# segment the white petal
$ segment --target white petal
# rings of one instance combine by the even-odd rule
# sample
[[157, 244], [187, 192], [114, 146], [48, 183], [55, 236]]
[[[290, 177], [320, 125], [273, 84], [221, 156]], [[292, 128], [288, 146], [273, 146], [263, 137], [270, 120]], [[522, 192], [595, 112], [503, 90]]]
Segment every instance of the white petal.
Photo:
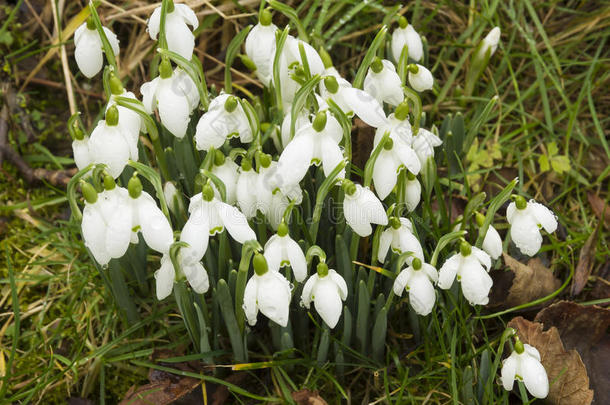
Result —
[[271, 320], [283, 327], [287, 326], [289, 313], [289, 307], [291, 296], [291, 292], [289, 282], [278, 272], [269, 272], [269, 271], [259, 278], [258, 299], [258, 307], [261, 312]]
[[191, 263], [183, 262], [181, 264], [184, 273], [188, 281], [192, 288], [196, 293], [201, 294], [205, 293], [209, 288], [209, 281], [207, 272], [200, 262]]
[[[236, 195], [237, 184], [238, 176], [238, 166], [231, 160], [227, 158], [224, 163], [220, 166], [213, 166], [211, 172], [219, 178], [223, 183], [225, 187], [226, 196], [226, 200], [225, 202], [231, 205], [235, 204], [237, 200]], [[217, 186], [213, 185], [214, 189]]]
[[143, 99], [142, 101], [145, 109], [148, 114], [152, 114], [157, 104], [157, 99], [156, 95], [157, 89], [161, 79], [160, 77], [156, 77], [156, 78], [149, 82], [145, 82], [140, 88]]
[[105, 245], [106, 225], [97, 204], [89, 204], [87, 202], [83, 210], [83, 216], [81, 224], [82, 233], [85, 245], [91, 252], [96, 261], [101, 265], [104, 266], [110, 261], [111, 257], [107, 251]]
[[279, 271], [282, 261], [283, 239], [276, 234], [269, 239], [265, 245], [264, 250], [264, 256], [267, 262], [269, 271]]
[[501, 381], [504, 389], [508, 391], [512, 391], [516, 374], [517, 360], [513, 353], [509, 357], [503, 360], [501, 372]]
[[188, 101], [190, 112], [197, 107], [200, 101], [199, 92], [196, 84], [190, 76], [181, 68], [177, 67], [174, 71], [172, 79], [174, 83], [174, 86], [178, 89], [178, 93], [185, 95]]
[[156, 286], [156, 295], [158, 300], [162, 300], [171, 294], [173, 287], [175, 276], [175, 271], [172, 263], [168, 256], [164, 255], [161, 260], [161, 266], [154, 274]]
[[528, 344], [524, 344], [524, 349], [529, 355], [533, 357], [539, 361], [541, 361], [541, 357], [539, 351], [534, 347]]
[[342, 309], [342, 302], [337, 290], [337, 287], [333, 281], [327, 276], [319, 279], [313, 290], [315, 309], [324, 321], [331, 329], [335, 327], [341, 315]]
[[141, 196], [136, 200], [137, 214], [139, 219], [138, 223], [141, 227], [142, 234], [148, 246], [153, 249], [161, 253], [169, 253], [169, 248], [173, 241], [173, 232], [170, 224], [167, 218], [159, 208], [153, 198], [147, 192], [142, 192]]
[[490, 256], [486, 252], [481, 249], [480, 249], [475, 246], [471, 247], [472, 251], [472, 255], [483, 265], [485, 269], [489, 271], [491, 267], [491, 260]]
[[189, 118], [191, 111], [188, 99], [183, 91], [175, 83], [172, 77], [165, 79], [161, 79], [157, 89], [157, 100], [159, 115], [164, 126], [175, 136], [182, 139], [186, 133], [190, 118]]
[[265, 86], [268, 86], [271, 79], [272, 70], [272, 61], [269, 55], [274, 55], [276, 46], [275, 35], [277, 28], [273, 23], [265, 27], [259, 23], [252, 28], [245, 41], [245, 51], [248, 56], [254, 63], [257, 68], [255, 72], [258, 78], [262, 81]]
[[73, 154], [76, 166], [80, 170], [84, 169], [87, 166], [93, 162], [89, 149], [88, 142], [89, 138], [86, 137], [82, 140], [74, 140], [72, 143]]
[[[116, 35], [111, 30], [106, 27], [102, 27], [115, 56], [120, 54], [118, 53], [120, 53], [119, 41]], [[101, 44], [101, 39], [100, 41], [100, 46]]]
[[458, 252], [444, 262], [443, 266], [440, 268], [439, 273], [438, 286], [442, 289], [449, 289], [453, 283], [457, 274], [459, 267], [461, 263], [461, 256]]
[[418, 271], [415, 271], [409, 282], [409, 302], [417, 314], [424, 316], [430, 314], [434, 306], [436, 299], [435, 290], [429, 278], [422, 270]]
[[482, 249], [487, 253], [494, 259], [498, 259], [502, 253], [503, 248], [502, 245], [502, 241], [500, 236], [496, 229], [490, 224], [482, 245]]
[[438, 280], [438, 272], [435, 267], [431, 265], [426, 263], [422, 263], [422, 269], [421, 269], [428, 277], [432, 282], [436, 283]]
[[328, 275], [335, 284], [338, 289], [339, 295], [342, 300], [346, 300], [348, 293], [347, 289], [347, 285], [343, 277], [333, 269], [330, 269]]
[[209, 237], [209, 217], [206, 211], [209, 209], [208, 204], [204, 205], [206, 206], [200, 205], [197, 209], [193, 209], [189, 217], [182, 230], [179, 241], [186, 242], [190, 247], [185, 247], [180, 250], [180, 255], [187, 261], [193, 262], [201, 260], [207, 249]]
[[388, 228], [381, 233], [379, 244], [378, 257], [378, 262], [384, 263], [388, 251], [393, 238], [393, 232], [392, 228]]
[[222, 117], [225, 114], [223, 110], [210, 110], [201, 116], [196, 127], [195, 139], [197, 149], [208, 151], [213, 147], [218, 149], [225, 143], [227, 131], [223, 124]]
[[421, 168], [421, 163], [415, 151], [403, 141], [399, 137], [399, 140], [395, 140], [393, 150], [396, 156], [399, 158], [401, 163], [412, 173], [416, 175], [420, 172]]
[[107, 226], [106, 239], [106, 248], [111, 257], [115, 258], [119, 258], [123, 256], [129, 246], [131, 240], [132, 224], [132, 209], [126, 201], [124, 205], [116, 207], [114, 214], [110, 217], [105, 218]]
[[372, 228], [369, 222], [365, 219], [365, 215], [361, 210], [360, 201], [357, 199], [350, 196], [346, 195], [344, 199], [343, 207], [344, 215], [346, 222], [359, 236], [364, 237], [370, 235], [372, 232]]
[[291, 267], [293, 271], [295, 279], [299, 282], [302, 282], [307, 276], [307, 265], [305, 256], [299, 244], [288, 236], [286, 236], [286, 243], [285, 247], [288, 258]]
[[361, 209], [368, 221], [375, 224], [384, 225], [384, 226], [388, 224], [388, 220], [387, 215], [380, 200], [375, 195], [368, 187], [362, 187], [356, 184], [356, 187], [360, 189], [359, 203], [361, 204]]
[[312, 299], [313, 288], [317, 282], [319, 278], [317, 274], [318, 273], [314, 273], [307, 281], [304, 286], [302, 291], [301, 300], [301, 305], [308, 309], [310, 308], [310, 304]]
[[536, 359], [524, 353], [521, 355], [520, 374], [523, 378], [523, 381], [528, 391], [536, 398], [546, 398], [549, 391], [549, 384], [547, 374], [541, 363]]
[[557, 220], [554, 214], [548, 208], [543, 205], [532, 200], [531, 199], [527, 206], [527, 209], [532, 211], [531, 212], [538, 222], [546, 231], [550, 233], [554, 232], [557, 228]]
[[489, 300], [488, 296], [493, 282], [487, 271], [481, 266], [477, 260], [470, 256], [465, 259], [460, 271], [461, 280], [460, 280], [462, 292], [471, 305], [486, 305]]
[[423, 261], [424, 259], [423, 250], [419, 241], [412, 233], [405, 228], [401, 227], [398, 232], [398, 239], [399, 247], [398, 247], [401, 252], [412, 252], [413, 256], [408, 258], [406, 262], [410, 264], [415, 257]]
[[394, 30], [392, 34], [392, 38], [391, 43], [392, 55], [397, 65], [400, 59], [400, 56], [405, 45], [407, 45], [406, 34], [406, 29], [405, 29], [399, 27]]
[[75, 51], [74, 56], [80, 71], [87, 77], [91, 78], [101, 71], [103, 64], [103, 56], [101, 40], [96, 30], [91, 30], [86, 27], [86, 22], [81, 27], [85, 26], [81, 31], [77, 41], [75, 39]]
[[394, 281], [393, 286], [393, 290], [394, 294], [400, 297], [405, 289], [406, 286], [412, 273], [412, 272], [409, 267], [409, 269], [403, 269], [399, 274]]
[[542, 237], [539, 229], [534, 219], [527, 215], [520, 213], [515, 213], [513, 216], [513, 221], [511, 225], [510, 234], [512, 240], [522, 253], [531, 256], [535, 255], [540, 249], [542, 242]]
[[222, 222], [231, 236], [237, 241], [242, 244], [249, 240], [256, 240], [256, 234], [250, 227], [244, 214], [234, 207], [219, 201], [214, 202], [214, 206]]
[[238, 178], [236, 187], [236, 198], [240, 208], [246, 217], [247, 218], [251, 218], [255, 217], [258, 208], [257, 203], [257, 192], [258, 174], [253, 170], [249, 170], [247, 171], [241, 171]]
[[515, 202], [511, 202], [508, 206], [506, 210], [506, 214], [507, 220], [509, 224], [512, 224], [514, 215], [517, 211]]
[[195, 13], [187, 4], [175, 4], [175, 12], [180, 15], [184, 22], [189, 25], [194, 29], [197, 29], [199, 25], [199, 22]]
[[247, 319], [250, 326], [254, 326], [257, 321], [258, 307], [257, 303], [258, 285], [258, 277], [253, 275], [248, 281], [245, 288], [244, 293], [244, 297], [243, 308]]
[[309, 135], [303, 134], [299, 134], [286, 146], [279, 159], [278, 164], [278, 170], [283, 182], [280, 186], [297, 184], [303, 179], [310, 165], [313, 149], [313, 142]]
[[369, 94], [362, 90], [349, 87], [350, 88], [341, 88], [339, 91], [343, 100], [357, 116], [369, 125], [376, 128], [383, 125], [386, 121], [386, 116], [381, 106], [377, 100]]
[[[321, 158], [324, 172], [325, 176], [329, 175], [343, 159], [343, 155], [340, 148], [333, 140], [324, 135], [320, 141], [321, 142], [320, 146], [322, 154]], [[344, 168], [337, 176], [338, 179], [346, 177]]]
[[407, 180], [405, 194], [405, 203], [409, 212], [414, 211], [417, 207], [420, 201], [421, 197], [421, 185], [417, 179], [411, 181]]
[[156, 40], [160, 30], [161, 7], [155, 8], [148, 21], [147, 30], [152, 40]]
[[399, 162], [396, 161], [392, 152], [384, 149], [378, 156], [374, 164], [372, 176], [376, 192], [381, 200], [383, 200], [391, 193], [397, 182]]

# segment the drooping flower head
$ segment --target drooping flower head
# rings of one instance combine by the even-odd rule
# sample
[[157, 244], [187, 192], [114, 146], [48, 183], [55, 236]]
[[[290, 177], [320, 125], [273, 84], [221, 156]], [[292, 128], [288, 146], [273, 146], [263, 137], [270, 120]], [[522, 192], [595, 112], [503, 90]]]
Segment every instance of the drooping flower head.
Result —
[[385, 102], [393, 106], [397, 106], [403, 101], [404, 97], [400, 78], [397, 73], [394, 65], [389, 61], [384, 59], [376, 58], [371, 65], [365, 78], [363, 86], [364, 91], [371, 95], [381, 104]]
[[277, 233], [270, 238], [265, 245], [264, 251], [264, 255], [271, 271], [279, 271], [280, 267], [291, 266], [296, 281], [301, 282], [307, 277], [307, 265], [305, 256], [301, 248], [297, 242], [292, 239], [288, 233], [288, 226], [283, 222], [279, 225]]
[[251, 29], [245, 41], [245, 50], [246, 54], [254, 64], [256, 68], [255, 73], [259, 80], [266, 86], [270, 84], [272, 76], [273, 59], [269, 56], [275, 54], [276, 46], [275, 34], [278, 28], [272, 22], [271, 12], [265, 9], [261, 13], [259, 19], [259, 23]]
[[438, 278], [438, 271], [431, 265], [423, 262], [419, 258], [415, 258], [409, 266], [401, 271], [394, 282], [393, 290], [396, 295], [401, 296], [404, 290], [408, 291], [410, 304], [418, 315], [426, 316], [432, 312], [436, 298], [435, 290], [433, 284], [437, 282]]
[[524, 344], [517, 338], [514, 346], [514, 350], [509, 357], [503, 360], [501, 372], [501, 379], [503, 387], [510, 392], [513, 388], [515, 379], [522, 381], [527, 389], [534, 397], [543, 399], [547, 397], [549, 392], [549, 383], [547, 374], [545, 369], [541, 362], [540, 352], [534, 347], [528, 344]]
[[[195, 39], [192, 31], [188, 27], [189, 24], [193, 30], [197, 28], [199, 24], [198, 20], [192, 9], [187, 4], [174, 4], [173, 1], [169, 1], [165, 22], [165, 29], [167, 44], [169, 50], [178, 54], [187, 60], [191, 60], [193, 52]], [[148, 32], [152, 40], [156, 40], [161, 28], [161, 7], [157, 7], [153, 12], [148, 21]]]
[[[77, 28], [74, 34], [75, 50], [74, 56], [79, 69], [87, 78], [91, 78], [101, 71], [103, 64], [103, 48], [102, 41], [91, 17], [87, 21]], [[103, 27], [104, 32], [115, 56], [119, 54], [120, 50], [119, 45], [119, 41], [114, 33], [107, 28]]]
[[388, 250], [391, 248], [394, 253], [401, 254], [410, 251], [413, 255], [406, 259], [409, 264], [416, 258], [424, 260], [423, 250], [419, 241], [414, 235], [413, 224], [409, 219], [392, 217], [389, 222], [390, 226], [382, 232], [379, 242], [378, 261], [384, 264]]
[[405, 17], [401, 16], [399, 20], [399, 26], [392, 34], [391, 48], [393, 57], [396, 62], [400, 61], [400, 56], [405, 46], [407, 47], [409, 59], [410, 58], [416, 61], [420, 61], [423, 56], [423, 44], [421, 38], [412, 25], [409, 24]]
[[309, 309], [312, 300], [317, 312], [325, 322], [331, 329], [335, 327], [341, 315], [343, 306], [342, 302], [347, 298], [347, 286], [345, 280], [333, 269], [329, 269], [326, 263], [322, 262], [317, 265], [317, 272], [308, 279], [303, 288], [301, 299], [301, 304]]
[[221, 147], [227, 139], [234, 137], [239, 137], [242, 143], [250, 143], [253, 139], [253, 135], [248, 116], [238, 99], [232, 95], [223, 93], [212, 100], [207, 112], [201, 116], [197, 125], [195, 136], [196, 144], [197, 149], [208, 151], [213, 147], [217, 149]]
[[372, 223], [387, 226], [388, 219], [382, 204], [372, 191], [367, 187], [363, 187], [348, 180], [344, 180], [343, 187], [345, 194], [343, 205], [343, 211], [345, 218], [347, 224], [353, 229], [355, 233], [362, 237], [369, 236], [372, 232]]
[[540, 249], [542, 242], [542, 236], [539, 229], [543, 229], [550, 233], [554, 232], [557, 227], [557, 220], [553, 212], [543, 205], [531, 199], [528, 203], [522, 196], [516, 196], [515, 201], [510, 203], [507, 209], [507, 219], [510, 225], [510, 235], [512, 240], [522, 253], [531, 256], [537, 253]]

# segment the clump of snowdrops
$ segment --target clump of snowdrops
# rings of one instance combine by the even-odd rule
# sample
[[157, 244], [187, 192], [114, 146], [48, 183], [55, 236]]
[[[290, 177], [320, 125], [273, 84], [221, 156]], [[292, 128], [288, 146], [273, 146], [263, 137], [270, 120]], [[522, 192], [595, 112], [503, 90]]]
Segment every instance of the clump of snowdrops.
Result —
[[[506, 212], [510, 238], [524, 255], [536, 255], [542, 244], [541, 230], [554, 233], [558, 221], [547, 207], [512, 193], [517, 178], [489, 201], [483, 192], [471, 198], [462, 216], [452, 224], [443, 211], [446, 191], [455, 184], [438, 176], [437, 165], [452, 163], [477, 130], [465, 130], [464, 118], [458, 114], [439, 129], [427, 123], [420, 96], [434, 88], [426, 43], [404, 17], [399, 18], [390, 38], [384, 25], [371, 44], [351, 83], [333, 66], [332, 53], [311, 47], [293, 9], [274, 1], [269, 5], [287, 15], [298, 28], [299, 38], [273, 24], [272, 12], [261, 6], [258, 24], [244, 28], [227, 48], [224, 90], [208, 89], [201, 62], [193, 52], [198, 18], [188, 6], [165, 0], [148, 19], [148, 33], [159, 45], [150, 68], [153, 79], [140, 87], [141, 99], [125, 88], [117, 74], [118, 38], [101, 23], [94, 6], [90, 5], [91, 17], [75, 32], [76, 61], [81, 72], [90, 79], [101, 72], [108, 101], [103, 117], [89, 135], [76, 114], [69, 122], [76, 164], [80, 170], [68, 187], [74, 217], [81, 222], [83, 240], [102, 277], [129, 318], [137, 317], [124, 277], [132, 278], [147, 292], [148, 278], [154, 272], [156, 298], [165, 301], [172, 293], [196, 350], [204, 354], [230, 346], [235, 362], [247, 362], [254, 342], [270, 334], [274, 352], [296, 348], [314, 355], [320, 363], [332, 358], [342, 371], [354, 352], [380, 360], [384, 357], [388, 319], [396, 307], [392, 302], [406, 294], [413, 312], [421, 317], [434, 316], [438, 302], [461, 295], [477, 312], [489, 302], [492, 263], [502, 255], [503, 242], [493, 223], [499, 208], [512, 197]], [[504, 361], [501, 376], [504, 388], [511, 391], [515, 378], [522, 380], [532, 396], [546, 397], [549, 383], [537, 350], [516, 340], [513, 353]], [[501, 32], [496, 26], [473, 52], [466, 88], [469, 94], [498, 47]], [[356, 117], [375, 130], [372, 152], [364, 167], [357, 167], [352, 159], [352, 126]], [[265, 88], [259, 95], [232, 85], [230, 68], [238, 56]], [[75, 192], [80, 184], [85, 207], [81, 214]], [[502, 344], [513, 335], [510, 329], [502, 336]], [[460, 192], [471, 195], [463, 185]]]

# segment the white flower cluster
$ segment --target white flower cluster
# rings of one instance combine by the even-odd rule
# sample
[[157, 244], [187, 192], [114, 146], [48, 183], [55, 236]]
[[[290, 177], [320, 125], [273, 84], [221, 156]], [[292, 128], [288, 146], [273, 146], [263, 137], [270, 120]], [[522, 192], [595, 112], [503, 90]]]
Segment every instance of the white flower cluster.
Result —
[[[439, 271], [427, 262], [415, 226], [408, 217], [388, 215], [382, 202], [389, 198], [405, 206], [408, 214], [416, 209], [421, 200], [421, 185], [417, 177], [434, 157], [434, 148], [443, 144], [435, 131], [416, 126], [404, 91], [423, 92], [434, 88], [432, 73], [423, 65], [424, 49], [419, 34], [402, 17], [391, 39], [392, 60], [374, 58], [359, 89], [341, 76], [325, 53], [320, 54], [306, 41], [287, 35], [280, 48], [275, 38], [280, 36], [267, 9], [245, 39], [245, 51], [254, 68], [254, 73], [271, 94], [281, 94], [276, 107], [285, 113], [280, 126], [268, 129], [277, 151], [276, 158], [262, 150], [258, 112], [246, 101], [224, 92], [213, 98], [197, 122], [193, 139], [195, 148], [210, 157], [204, 172], [210, 174], [201, 191], [190, 198], [188, 217], [178, 239], [182, 246], [175, 258], [170, 255], [170, 246], [175, 242], [171, 224], [151, 196], [143, 191], [137, 177], [133, 177], [127, 190], [114, 184], [130, 160], [137, 162], [139, 135], [147, 130], [142, 115], [157, 113], [162, 125], [176, 138], [186, 137], [192, 115], [201, 102], [197, 83], [182, 67], [173, 67], [169, 58], [162, 56], [157, 77], [141, 86], [141, 105], [134, 94], [125, 90], [115, 74], [110, 73], [110, 99], [103, 119], [89, 136], [80, 135], [73, 143], [75, 161], [80, 170], [92, 164], [105, 164], [104, 191], [98, 192], [89, 182], [82, 183], [86, 201], [82, 224], [84, 242], [100, 265], [122, 256], [140, 231], [149, 247], [163, 254], [160, 268], [155, 275], [158, 300], [170, 295], [176, 278], [186, 278], [196, 293], [205, 293], [209, 287], [208, 274], [202, 263], [210, 237], [224, 230], [239, 244], [258, 239], [248, 220], [263, 218], [276, 233], [266, 243], [263, 254], [256, 252], [253, 259], [254, 273], [245, 286], [243, 308], [248, 322], [254, 326], [259, 311], [279, 325], [287, 326], [293, 287], [279, 269], [290, 264], [295, 281], [304, 283], [300, 303], [308, 309], [312, 301], [323, 321], [332, 329], [339, 321], [348, 291], [345, 280], [322, 260], [308, 279], [308, 263], [300, 245], [290, 237], [285, 214], [292, 206], [301, 204], [310, 167], [319, 165], [332, 186], [342, 186], [342, 218], [355, 234], [365, 238], [373, 233], [373, 224], [386, 227], [380, 234], [377, 261], [386, 262], [388, 252], [407, 255], [406, 266], [396, 277], [393, 290], [397, 296], [408, 290], [410, 304], [418, 314], [429, 315], [436, 301], [435, 285], [448, 290], [457, 277], [465, 297], [473, 305], [486, 305], [492, 282], [489, 273], [492, 258], [497, 259], [503, 250], [499, 233], [491, 225], [480, 249], [462, 240], [458, 253], [448, 258]], [[513, 241], [524, 253], [532, 255], [541, 248], [540, 226], [552, 233], [558, 224], [550, 211], [538, 203], [518, 197], [506, 211]], [[161, 7], [155, 9], [148, 22], [148, 32], [153, 40], [164, 34], [167, 50], [190, 62], [193, 58], [194, 38], [191, 28], [199, 26], [196, 16], [187, 5], [170, 3], [165, 20], [165, 27], [161, 27]], [[343, 120], [356, 116], [375, 129], [371, 179], [375, 189], [350, 181], [348, 142]], [[101, 39], [93, 24], [87, 22], [76, 31], [76, 61], [84, 76], [91, 77], [102, 69]], [[294, 103], [304, 82], [318, 76], [308, 107]], [[117, 103], [118, 98], [129, 99], [142, 107], [140, 113]], [[405, 64], [410, 90], [398, 74], [401, 59]], [[116, 55], [119, 51], [116, 36], [104, 29]], [[168, 182], [167, 194], [173, 201], [174, 185]], [[239, 142], [243, 148], [231, 147]]]

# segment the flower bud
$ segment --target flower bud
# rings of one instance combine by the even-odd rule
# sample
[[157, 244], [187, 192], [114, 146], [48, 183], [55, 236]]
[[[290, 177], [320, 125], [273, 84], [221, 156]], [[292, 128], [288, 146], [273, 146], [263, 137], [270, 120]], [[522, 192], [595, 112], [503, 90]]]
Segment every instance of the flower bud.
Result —
[[375, 57], [373, 61], [370, 66], [370, 67], [374, 73], [380, 73], [383, 69], [383, 64], [380, 58], [379, 57]]
[[271, 25], [272, 21], [272, 15], [269, 9], [266, 9], [262, 10], [259, 16], [259, 23], [264, 26], [268, 26]]
[[92, 204], [96, 202], [98, 198], [97, 192], [93, 186], [89, 183], [83, 181], [81, 184], [81, 190], [84, 197], [87, 203]]
[[484, 220], [485, 222], [485, 217], [482, 213], [478, 212], [476, 212], [475, 216], [476, 222], [479, 227], [483, 226]]
[[114, 95], [119, 95], [123, 94], [124, 90], [124, 89], [120, 80], [114, 73], [111, 73], [109, 82], [110, 86], [111, 93]]
[[317, 266], [317, 273], [319, 277], [325, 277], [328, 275], [329, 271], [328, 265], [324, 262], [320, 262]]
[[383, 146], [385, 150], [392, 150], [394, 143], [392, 139], [390, 138], [388, 138], [385, 142]]
[[163, 79], [166, 79], [171, 77], [173, 73], [171, 63], [167, 58], [163, 58], [162, 62], [160, 63], [159, 70], [160, 77]]
[[391, 217], [389, 220], [390, 226], [394, 229], [398, 229], [401, 227], [401, 223], [399, 219], [396, 217]]
[[413, 259], [412, 263], [411, 263], [414, 270], [420, 270], [422, 267], [422, 263], [421, 259], [420, 259], [416, 257], [416, 258]]
[[409, 106], [407, 101], [404, 101], [398, 105], [393, 116], [397, 119], [401, 121], [404, 121], [407, 117], [409, 113]]
[[517, 336], [514, 347], [514, 348], [517, 353], [518, 354], [522, 354], [524, 351], [524, 345]]
[[468, 242], [464, 241], [462, 241], [460, 245], [460, 251], [461, 255], [465, 257], [470, 255], [472, 251], [472, 247], [471, 246]]
[[135, 199], [139, 197], [141, 194], [143, 189], [142, 184], [140, 180], [136, 174], [134, 174], [128, 183], [128, 190], [130, 197]]
[[111, 105], [106, 112], [105, 121], [106, 119], [106, 125], [109, 126], [114, 126], [118, 125], [119, 115], [118, 109], [117, 109], [116, 105]]
[[399, 27], [403, 29], [404, 29], [408, 26], [408, 22], [406, 18], [403, 16], [401, 16], [398, 21]]
[[339, 86], [337, 80], [334, 76], [326, 76], [324, 80], [324, 84], [327, 90], [332, 94], [333, 94], [337, 93]]
[[289, 229], [287, 225], [284, 221], [282, 221], [279, 226], [277, 232], [278, 236], [282, 237], [286, 236], [289, 232]]
[[261, 253], [256, 252], [253, 259], [253, 265], [255, 273], [259, 276], [261, 276], [268, 272], [268, 265], [264, 255], [260, 254]]
[[252, 169], [252, 163], [250, 158], [246, 156], [245, 155], [242, 159], [241, 164], [242, 171], [248, 171]]
[[327, 120], [327, 116], [325, 112], [318, 112], [313, 122], [313, 127], [317, 132], [321, 132], [325, 128]]
[[215, 150], [214, 161], [214, 165], [217, 166], [221, 166], [224, 164], [225, 160], [226, 159], [224, 154], [219, 150]]
[[107, 190], [111, 190], [115, 188], [116, 186], [116, 184], [113, 177], [110, 175], [105, 173], [103, 181], [104, 189]]
[[522, 210], [526, 208], [527, 207], [527, 203], [524, 197], [517, 195], [513, 195], [513, 200], [514, 198], [515, 204], [517, 209]]
[[354, 183], [349, 180], [345, 179], [343, 181], [342, 187], [345, 194], [350, 195], [348, 196], [354, 195], [357, 189]]
[[270, 166], [272, 159], [270, 155], [264, 153], [260, 153], [259, 160], [260, 164], [263, 168], [267, 168]]
[[225, 102], [224, 106], [225, 110], [229, 113], [233, 112], [237, 108], [238, 102], [237, 98], [234, 96], [229, 96]]
[[208, 181], [202, 188], [202, 196], [205, 201], [212, 201], [214, 197], [214, 191]]

